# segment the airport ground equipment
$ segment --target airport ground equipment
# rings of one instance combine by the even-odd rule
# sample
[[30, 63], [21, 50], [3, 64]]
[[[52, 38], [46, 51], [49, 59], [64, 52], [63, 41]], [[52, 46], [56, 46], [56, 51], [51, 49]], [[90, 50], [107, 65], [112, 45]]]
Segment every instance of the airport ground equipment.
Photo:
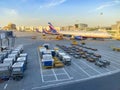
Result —
[[12, 76], [13, 80], [21, 80], [23, 77], [24, 76], [25, 64], [24, 62], [17, 62], [13, 64], [12, 69]]
[[25, 66], [25, 70], [26, 69], [27, 63], [27, 58], [25, 57], [18, 57], [17, 60], [17, 62], [24, 62]]
[[14, 59], [12, 58], [5, 58], [3, 63], [7, 63], [11, 65], [12, 66], [14, 62]]
[[17, 54], [10, 54], [9, 53], [8, 58], [13, 58], [14, 62], [16, 62], [17, 56]]
[[112, 46], [111, 47], [113, 51], [117, 51], [120, 52], [120, 47], [116, 47]]
[[56, 40], [63, 40], [63, 36], [61, 35], [57, 35], [56, 38]]
[[84, 45], [86, 44], [85, 41], [81, 41], [81, 44]]
[[73, 40], [72, 43], [72, 45], [78, 45], [78, 42], [75, 40]]
[[48, 54], [44, 55], [43, 54], [42, 62], [42, 66], [45, 68], [53, 68], [54, 66], [54, 58], [53, 60], [51, 53], [50, 55]]
[[63, 58], [62, 62], [66, 65], [68, 66], [71, 65], [71, 57], [67, 55], [64, 55]]
[[0, 63], [3, 63], [4, 55], [1, 55], [0, 53]]
[[35, 36], [30, 37], [33, 39], [34, 39], [38, 38]]
[[15, 42], [15, 38], [16, 38], [13, 33], [13, 31], [9, 31], [8, 29], [8, 31], [4, 30], [0, 30], [0, 46], [1, 44], [0, 49], [2, 51], [9, 48], [10, 47], [14, 47]]
[[95, 64], [96, 65], [100, 67], [105, 67], [110, 65], [110, 61], [100, 59], [96, 61]]
[[53, 58], [54, 60], [54, 67], [57, 68], [64, 67], [64, 64], [57, 58], [59, 57], [55, 57]]
[[11, 65], [8, 63], [1, 63], [0, 66], [0, 79], [4, 80], [8, 80], [11, 74]]
[[26, 61], [28, 58], [28, 54], [26, 53], [22, 53], [18, 56], [21, 57], [26, 57]]
[[42, 45], [44, 46], [42, 47], [46, 47], [44, 48], [48, 49], [50, 48], [50, 44], [46, 43]]

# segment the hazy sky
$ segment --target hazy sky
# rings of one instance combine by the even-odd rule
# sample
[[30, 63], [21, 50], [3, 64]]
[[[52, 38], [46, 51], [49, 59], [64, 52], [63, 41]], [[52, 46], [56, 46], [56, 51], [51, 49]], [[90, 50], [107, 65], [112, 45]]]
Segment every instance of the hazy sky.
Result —
[[76, 23], [85, 23], [89, 25], [90, 26], [106, 26], [111, 25], [116, 23], [116, 21], [120, 20], [120, 0], [0, 0], [0, 26], [3, 26], [9, 23], [9, 22], [14, 23], [17, 25], [34, 26], [43, 25], [47, 26], [47, 22], [51, 22], [56, 26], [61, 26], [72, 25]]

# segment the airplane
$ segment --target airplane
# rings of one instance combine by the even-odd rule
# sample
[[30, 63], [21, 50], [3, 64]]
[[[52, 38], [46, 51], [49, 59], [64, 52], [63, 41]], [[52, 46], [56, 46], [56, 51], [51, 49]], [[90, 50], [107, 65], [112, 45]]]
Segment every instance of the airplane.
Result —
[[59, 35], [59, 34], [52, 24], [49, 22], [48, 21], [49, 29], [50, 30], [44, 29], [43, 29], [42, 33], [46, 34]]
[[62, 35], [71, 37], [77, 40], [84, 40], [88, 38], [98, 39], [102, 39], [111, 38], [111, 35], [106, 32], [96, 31], [60, 31], [58, 32], [50, 22], [48, 22], [49, 28], [49, 30], [43, 29], [42, 33], [45, 34], [59, 35]]

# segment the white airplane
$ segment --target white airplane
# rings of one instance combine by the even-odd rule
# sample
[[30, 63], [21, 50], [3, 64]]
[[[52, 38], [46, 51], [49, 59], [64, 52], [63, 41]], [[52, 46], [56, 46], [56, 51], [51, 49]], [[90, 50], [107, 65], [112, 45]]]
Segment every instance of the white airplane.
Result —
[[96, 31], [57, 31], [51, 23], [49, 21], [48, 25], [49, 23], [49, 27], [50, 29], [46, 31], [44, 29], [42, 33], [47, 34], [52, 34], [57, 35], [61, 34], [59, 35], [64, 35], [72, 37], [79, 40], [84, 39], [90, 38], [97, 39], [97, 38], [102, 39], [111, 38], [111, 35], [106, 32]]

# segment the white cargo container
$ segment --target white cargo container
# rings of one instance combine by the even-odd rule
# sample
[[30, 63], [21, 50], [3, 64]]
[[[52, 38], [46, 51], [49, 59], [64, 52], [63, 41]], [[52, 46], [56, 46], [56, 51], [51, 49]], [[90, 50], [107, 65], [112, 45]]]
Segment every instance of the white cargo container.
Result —
[[13, 64], [12, 69], [12, 74], [23, 74], [24, 70], [24, 62], [17, 62]]
[[26, 57], [26, 61], [28, 58], [28, 54], [27, 53], [23, 53], [18, 56], [22, 57]]
[[0, 52], [0, 55], [3, 55], [5, 59], [8, 55], [8, 52], [3, 51], [5, 52]]
[[49, 49], [50, 45], [51, 44], [46, 43], [42, 45], [44, 46], [42, 47], [46, 47], [44, 48]]
[[44, 47], [40, 47], [39, 50], [41, 54], [42, 52], [46, 51], [46, 48]]
[[15, 51], [15, 50], [10, 53], [12, 54], [16, 54], [17, 58], [19, 54], [19, 51]]
[[4, 56], [2, 55], [0, 55], [0, 63], [3, 63]]
[[14, 59], [14, 63], [15, 62], [17, 58], [17, 54], [10, 54], [9, 53], [8, 58], [13, 58]]
[[51, 50], [46, 50], [42, 52], [43, 56], [45, 54], [51, 54]]
[[62, 52], [58, 52], [58, 56], [61, 61], [63, 58], [63, 56], [68, 55], [66, 53]]
[[71, 57], [67, 55], [65, 55], [61, 58], [63, 58], [63, 63], [66, 65], [71, 65]]
[[12, 69], [12, 76], [13, 80], [19, 80], [23, 78], [24, 74], [25, 66], [24, 62], [17, 62], [13, 64]]
[[3, 51], [8, 53], [9, 54], [13, 51], [11, 49], [9, 50], [3, 50]]
[[52, 59], [42, 59], [42, 65], [45, 67], [53, 67], [54, 65], [54, 60]]
[[17, 60], [17, 62], [24, 62], [26, 65], [27, 61], [26, 57], [18, 57]]
[[11, 71], [11, 65], [8, 63], [3, 63], [1, 64], [0, 65], [0, 78], [5, 79], [5, 78], [9, 78]]
[[43, 60], [46, 60], [53, 59], [51, 54], [47, 54], [43, 55]]
[[14, 50], [19, 51], [19, 55], [23, 50], [23, 45], [21, 45], [17, 46]]
[[5, 58], [3, 63], [8, 63], [12, 66], [14, 62], [14, 59], [12, 58]]

